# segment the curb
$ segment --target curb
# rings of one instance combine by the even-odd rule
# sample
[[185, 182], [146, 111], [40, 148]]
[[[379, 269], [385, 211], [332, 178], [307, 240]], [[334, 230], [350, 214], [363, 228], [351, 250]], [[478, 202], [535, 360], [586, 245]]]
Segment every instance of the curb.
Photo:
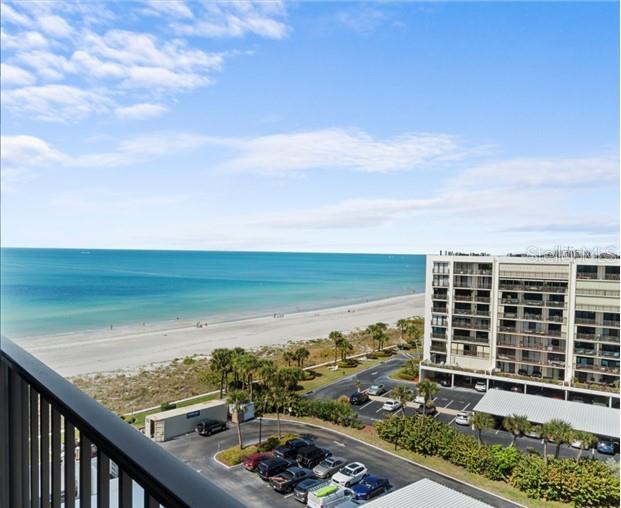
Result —
[[[375, 449], [407, 462], [411, 464], [449, 479], [460, 483], [489, 495], [523, 508], [528, 508], [528, 507], [517, 502], [486, 490], [476, 486], [463, 480], [458, 479], [436, 470], [432, 468], [418, 463], [414, 461], [357, 438], [336, 430], [319, 425], [295, 420], [279, 418], [281, 422], [291, 423], [313, 427], [329, 431], [348, 438]], [[266, 417], [262, 417], [266, 420], [271, 420], [276, 421], [276, 418]]]

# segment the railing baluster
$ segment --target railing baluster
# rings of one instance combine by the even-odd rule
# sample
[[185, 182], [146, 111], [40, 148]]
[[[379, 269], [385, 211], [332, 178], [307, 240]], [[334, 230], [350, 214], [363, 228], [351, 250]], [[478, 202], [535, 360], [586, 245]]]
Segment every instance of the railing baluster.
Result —
[[76, 485], [75, 478], [75, 427], [65, 417], [65, 444], [64, 448], [65, 452], [65, 504], [65, 508], [75, 508]]
[[40, 465], [39, 450], [39, 395], [31, 386], [30, 391], [30, 490], [30, 502], [31, 508], [38, 508], [40, 504], [40, 494], [39, 489], [40, 487], [39, 478]]
[[109, 508], [110, 500], [109, 492], [110, 480], [110, 466], [109, 459], [98, 447], [97, 454], [97, 508]]
[[119, 508], [132, 508], [133, 494], [133, 484], [132, 480], [123, 470], [119, 469]]
[[52, 445], [51, 456], [51, 472], [52, 508], [60, 508], [61, 480], [61, 424], [60, 413], [52, 406], [51, 425], [51, 441]]
[[23, 428], [21, 435], [22, 473], [21, 471], [22, 488], [22, 506], [27, 507], [29, 504], [30, 483], [29, 470], [29, 459], [30, 455], [29, 450], [29, 386], [20, 376], [21, 394], [21, 420]]
[[9, 376], [9, 422], [10, 428], [9, 433], [10, 437], [9, 442], [9, 454], [11, 467], [9, 467], [9, 484], [11, 485], [10, 496], [10, 506], [20, 506], [22, 503], [22, 494], [21, 490], [22, 484], [21, 476], [22, 470], [21, 437], [23, 430], [21, 419], [21, 379], [17, 371], [11, 370]]
[[91, 508], [91, 485], [92, 477], [91, 473], [92, 469], [91, 449], [91, 445], [90, 441], [82, 431], [80, 434], [80, 447], [79, 478], [79, 488], [80, 508]]
[[9, 371], [8, 366], [5, 362], [0, 362], [0, 471], [4, 472], [0, 477], [0, 506], [9, 506], [9, 491], [10, 487], [9, 478], [9, 438]]
[[40, 410], [41, 426], [40, 430], [41, 442], [41, 508], [50, 508], [50, 440], [49, 436], [50, 430], [50, 404], [42, 396], [40, 399]]
[[159, 508], [160, 506], [158, 502], [151, 496], [148, 493], [146, 489], [144, 491], [144, 508]]

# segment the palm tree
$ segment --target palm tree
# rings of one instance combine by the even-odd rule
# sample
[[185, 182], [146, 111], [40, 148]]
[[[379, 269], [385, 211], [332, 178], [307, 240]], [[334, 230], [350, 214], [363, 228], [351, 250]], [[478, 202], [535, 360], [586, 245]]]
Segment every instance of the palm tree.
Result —
[[544, 441], [544, 456], [547, 464], [547, 442], [555, 442], [555, 451], [554, 458], [558, 460], [561, 444], [570, 443], [574, 434], [574, 430], [570, 424], [560, 419], [553, 419], [546, 423], [542, 426]]
[[298, 367], [303, 369], [304, 365], [304, 361], [310, 356], [310, 352], [307, 348], [303, 347], [298, 347], [300, 348], [297, 348], [294, 354], [295, 354], [295, 358], [298, 364]]
[[377, 341], [378, 345], [378, 349], [381, 351], [383, 348], [384, 342], [386, 341], [387, 337], [386, 331], [388, 327], [386, 323], [378, 322], [367, 327], [366, 332], [367, 334], [371, 335], [374, 348]]
[[241, 366], [243, 362], [243, 357], [246, 355], [246, 351], [240, 347], [235, 347], [231, 352], [231, 369], [233, 373], [234, 377], [234, 384], [236, 388], [240, 379], [240, 374]]
[[348, 354], [352, 352], [354, 348], [352, 344], [346, 339], [344, 338], [340, 341], [339, 350], [340, 348], [341, 358], [342, 361], [346, 360]]
[[472, 418], [472, 424], [473, 428], [477, 431], [477, 437], [480, 444], [482, 444], [482, 433], [483, 429], [489, 428], [493, 428], [494, 424], [494, 418], [490, 414], [479, 412], [474, 412]]
[[407, 325], [405, 331], [408, 337], [408, 342], [414, 345], [417, 356], [420, 356], [419, 340], [421, 335], [420, 331], [420, 327], [417, 322], [413, 321], [414, 320], [409, 320]]
[[526, 416], [513, 414], [513, 415], [506, 417], [503, 421], [503, 426], [508, 432], [512, 433], [512, 439], [511, 446], [515, 446], [517, 438], [522, 436], [526, 432], [530, 429], [531, 425]]
[[400, 334], [400, 339], [403, 343], [404, 338], [404, 334], [407, 327], [411, 320], [407, 319], [403, 318], [404, 319], [400, 319], [396, 322], [396, 326], [399, 328]]
[[429, 380], [422, 380], [417, 386], [417, 390], [418, 394], [424, 398], [423, 415], [426, 415], [426, 409], [429, 402], [438, 394], [439, 390], [438, 386], [433, 382]]
[[584, 450], [586, 450], [596, 445], [598, 439], [593, 434], [583, 431], [575, 431], [572, 439], [580, 443], [579, 451], [576, 461], [580, 460]]
[[295, 354], [289, 351], [284, 351], [282, 356], [283, 360], [287, 362], [287, 366], [289, 367], [291, 366], [291, 362], [295, 360]]
[[339, 331], [332, 331], [329, 335], [329, 341], [330, 339], [333, 343], [334, 347], [334, 362], [335, 366], [336, 366], [338, 359], [338, 352], [341, 344], [344, 339], [344, 338], [343, 334]]
[[231, 350], [224, 348], [217, 348], [212, 352], [210, 364], [209, 366], [212, 371], [220, 375], [219, 397], [222, 399], [226, 378], [231, 369], [231, 364], [232, 354]]
[[243, 449], [243, 440], [241, 430], [241, 414], [243, 410], [245, 404], [249, 403], [249, 399], [246, 393], [242, 390], [235, 390], [229, 394], [227, 398], [227, 402], [233, 406], [233, 411], [236, 415], [238, 436], [239, 444], [240, 449]]
[[405, 408], [406, 404], [414, 398], [414, 394], [410, 389], [403, 385], [397, 385], [392, 391], [392, 395], [395, 400], [399, 401], [403, 408]]

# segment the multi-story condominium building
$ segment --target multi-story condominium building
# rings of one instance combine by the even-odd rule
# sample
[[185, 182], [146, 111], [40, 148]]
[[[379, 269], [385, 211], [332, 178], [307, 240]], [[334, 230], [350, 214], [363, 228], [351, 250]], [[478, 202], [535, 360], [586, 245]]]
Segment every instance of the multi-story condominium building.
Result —
[[619, 259], [567, 258], [548, 258], [517, 256], [498, 257], [494, 256], [427, 256], [426, 279], [424, 357], [421, 367], [421, 377], [440, 378], [458, 385], [484, 380], [488, 386], [592, 402], [604, 403], [619, 408], [620, 351]]

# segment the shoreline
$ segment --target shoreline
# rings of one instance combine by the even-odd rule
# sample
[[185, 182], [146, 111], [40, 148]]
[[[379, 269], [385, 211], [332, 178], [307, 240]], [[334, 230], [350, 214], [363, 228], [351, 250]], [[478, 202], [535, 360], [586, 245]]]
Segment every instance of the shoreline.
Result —
[[207, 355], [214, 349], [220, 347], [241, 347], [252, 349], [268, 345], [281, 345], [291, 341], [305, 340], [327, 336], [331, 330], [350, 331], [365, 327], [374, 322], [383, 321], [392, 324], [402, 318], [423, 314], [424, 292], [332, 307], [295, 312], [288, 314], [275, 314], [211, 322], [206, 326], [198, 328], [195, 321], [167, 321], [148, 326], [134, 325], [120, 327], [115, 329], [94, 330], [14, 339], [23, 347], [65, 377], [109, 372], [135, 370], [193, 355]]

